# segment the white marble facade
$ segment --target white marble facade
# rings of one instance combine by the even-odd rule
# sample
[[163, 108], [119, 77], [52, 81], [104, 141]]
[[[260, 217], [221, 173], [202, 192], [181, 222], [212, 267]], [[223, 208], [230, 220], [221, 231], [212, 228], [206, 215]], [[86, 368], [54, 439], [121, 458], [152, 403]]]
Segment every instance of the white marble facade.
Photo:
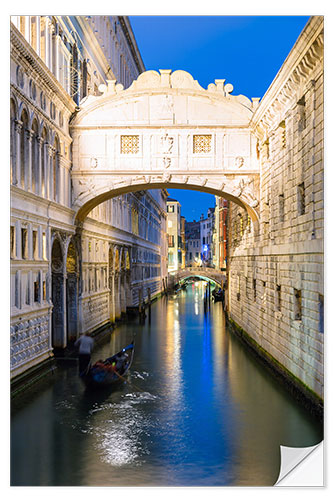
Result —
[[75, 216], [72, 206], [72, 138], [69, 131], [69, 122], [83, 98], [99, 92], [97, 87], [110, 79], [118, 79], [126, 88], [144, 69], [128, 19], [120, 16], [12, 16], [11, 21], [11, 129], [11, 229], [11, 376], [16, 376], [52, 357], [54, 348], [62, 348], [84, 331], [91, 331], [109, 322], [115, 322], [128, 307], [139, 305], [139, 292], [146, 299], [148, 291], [152, 297], [160, 292], [166, 272], [167, 253], [165, 240], [166, 194], [164, 190], [151, 190], [118, 197], [101, 204], [88, 213], [85, 222], [79, 226], [74, 223]]

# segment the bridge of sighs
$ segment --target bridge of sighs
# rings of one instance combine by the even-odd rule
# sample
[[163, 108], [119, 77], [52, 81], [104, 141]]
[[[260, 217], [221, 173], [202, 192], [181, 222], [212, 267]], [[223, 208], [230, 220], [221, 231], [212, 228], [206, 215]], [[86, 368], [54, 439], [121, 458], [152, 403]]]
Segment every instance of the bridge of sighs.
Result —
[[100, 96], [90, 96], [80, 103], [80, 108], [71, 121], [71, 132], [73, 139], [72, 199], [76, 222], [82, 221], [92, 208], [111, 197], [143, 189], [166, 188], [183, 188], [212, 193], [237, 203], [247, 210], [254, 223], [258, 220], [260, 173], [257, 151], [257, 139], [251, 129], [251, 118], [259, 102], [258, 98], [250, 100], [242, 95], [232, 96], [233, 86], [223, 80], [216, 80], [205, 89], [186, 71], [159, 70], [142, 73], [126, 91], [122, 85], [112, 81], [100, 86]]

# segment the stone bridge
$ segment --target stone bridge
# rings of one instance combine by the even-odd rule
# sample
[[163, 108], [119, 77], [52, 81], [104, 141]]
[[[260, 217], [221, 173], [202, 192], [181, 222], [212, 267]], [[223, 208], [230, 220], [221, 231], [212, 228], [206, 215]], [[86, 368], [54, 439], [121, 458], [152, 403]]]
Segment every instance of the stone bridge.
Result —
[[215, 282], [218, 286], [222, 286], [226, 281], [226, 274], [221, 272], [214, 268], [204, 267], [186, 267], [186, 268], [171, 272], [168, 275], [168, 282], [169, 286], [173, 286], [181, 281], [191, 277], [198, 277], [205, 280], [209, 280]]
[[250, 124], [253, 115], [259, 103], [258, 99], [249, 99], [243, 95], [231, 96], [233, 86], [217, 79], [205, 89], [186, 71], [159, 70], [142, 73], [126, 91], [122, 85], [112, 81], [100, 86], [101, 96], [89, 96], [82, 101], [70, 125], [73, 142], [72, 199], [76, 222], [83, 221], [88, 212], [102, 202], [112, 197], [144, 189], [177, 188], [197, 190], [214, 194], [235, 202], [247, 210], [254, 223], [258, 222], [260, 174], [260, 167], [257, 153], [258, 141]]

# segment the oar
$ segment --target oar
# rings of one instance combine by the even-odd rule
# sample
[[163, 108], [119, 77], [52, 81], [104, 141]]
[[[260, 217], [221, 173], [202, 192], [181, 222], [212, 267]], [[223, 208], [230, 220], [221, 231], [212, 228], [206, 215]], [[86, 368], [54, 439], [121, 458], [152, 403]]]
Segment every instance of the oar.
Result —
[[142, 391], [142, 389], [141, 389], [131, 382], [126, 379], [122, 376], [115, 370], [112, 371], [122, 380], [126, 382], [130, 382], [128, 383], [130, 384], [136, 389], [140, 391]]

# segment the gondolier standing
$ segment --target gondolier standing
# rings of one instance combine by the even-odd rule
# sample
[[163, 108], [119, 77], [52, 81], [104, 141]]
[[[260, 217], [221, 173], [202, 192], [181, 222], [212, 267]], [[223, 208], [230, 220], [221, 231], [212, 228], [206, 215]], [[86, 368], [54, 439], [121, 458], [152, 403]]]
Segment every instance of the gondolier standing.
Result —
[[79, 348], [79, 373], [81, 374], [85, 372], [90, 364], [91, 354], [94, 344], [94, 342], [89, 333], [87, 333], [80, 336], [76, 341], [74, 345]]

